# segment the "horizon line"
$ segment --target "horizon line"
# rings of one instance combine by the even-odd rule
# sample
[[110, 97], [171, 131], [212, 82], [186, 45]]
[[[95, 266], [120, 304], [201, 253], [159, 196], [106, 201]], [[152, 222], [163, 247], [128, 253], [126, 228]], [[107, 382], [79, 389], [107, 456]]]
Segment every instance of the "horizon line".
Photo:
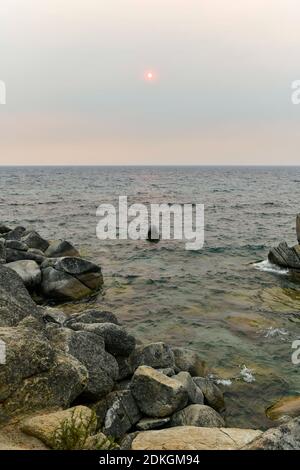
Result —
[[24, 168], [26, 167], [39, 168], [43, 167], [46, 168], [73, 167], [83, 168], [104, 167], [139, 167], [143, 168], [148, 167], [203, 167], [209, 168], [232, 167], [259, 168], [284, 168], [289, 167], [291, 168], [300, 167], [300, 164], [234, 164], [43, 164], [36, 165], [34, 164], [9, 164], [11, 165], [0, 164], [0, 168]]

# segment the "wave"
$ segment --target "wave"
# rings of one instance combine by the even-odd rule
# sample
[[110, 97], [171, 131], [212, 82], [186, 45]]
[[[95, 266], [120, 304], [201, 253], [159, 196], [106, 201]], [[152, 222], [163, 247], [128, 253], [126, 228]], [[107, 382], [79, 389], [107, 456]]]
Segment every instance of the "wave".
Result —
[[269, 260], [265, 260], [258, 262], [253, 264], [253, 265], [257, 270], [261, 271], [274, 273], [282, 275], [286, 275], [289, 274], [289, 270], [284, 268], [282, 268], [271, 263], [270, 262]]
[[255, 382], [255, 378], [253, 372], [253, 370], [246, 367], [246, 365], [243, 365], [241, 368], [240, 375], [245, 382], [250, 383]]

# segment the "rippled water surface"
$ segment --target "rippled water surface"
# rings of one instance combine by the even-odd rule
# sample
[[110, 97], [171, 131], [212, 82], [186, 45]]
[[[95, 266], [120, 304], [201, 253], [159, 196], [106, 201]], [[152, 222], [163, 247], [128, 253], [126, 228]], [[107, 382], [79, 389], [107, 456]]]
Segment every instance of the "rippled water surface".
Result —
[[[295, 245], [295, 216], [300, 210], [300, 168], [116, 167], [2, 168], [0, 170], [0, 220], [5, 223], [32, 226], [48, 238], [66, 238], [80, 246], [82, 255], [102, 265], [105, 281], [105, 290], [93, 302], [114, 311], [142, 341], [164, 341], [197, 349], [207, 362], [210, 373], [224, 381], [227, 406], [227, 424], [233, 426], [268, 427], [271, 423], [265, 418], [264, 409], [281, 396], [300, 393], [299, 367], [291, 363], [292, 341], [300, 337], [300, 283], [286, 273], [273, 271], [266, 263], [254, 264], [266, 260], [268, 248], [282, 240]], [[128, 195], [130, 202], [151, 203], [205, 203], [205, 247], [198, 252], [186, 251], [181, 241], [163, 241], [155, 245], [144, 241], [99, 241], [96, 237], [96, 208], [101, 203], [117, 203], [118, 195]], [[70, 312], [83, 308], [79, 305], [65, 305], [65, 309]]]

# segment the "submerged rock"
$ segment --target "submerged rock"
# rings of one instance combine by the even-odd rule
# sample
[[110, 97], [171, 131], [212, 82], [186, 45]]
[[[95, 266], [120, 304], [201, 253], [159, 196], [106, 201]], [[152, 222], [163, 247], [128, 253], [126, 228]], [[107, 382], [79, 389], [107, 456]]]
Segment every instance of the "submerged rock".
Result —
[[179, 381], [172, 379], [152, 368], [147, 366], [140, 366], [135, 372], [132, 380], [131, 389], [134, 396], [140, 409], [145, 415], [157, 418], [169, 416], [176, 411], [184, 407], [188, 401], [188, 394], [184, 387]]
[[193, 404], [177, 412], [172, 416], [171, 421], [171, 426], [188, 426], [211, 427], [224, 427], [225, 423], [223, 419], [215, 410], [210, 407], [205, 405]]
[[300, 396], [292, 396], [288, 397], [281, 398], [281, 399], [266, 410], [266, 414], [269, 418], [273, 420], [277, 420], [285, 416], [294, 417], [300, 416]]
[[30, 289], [36, 287], [40, 284], [41, 280], [41, 271], [38, 265], [35, 261], [29, 260], [22, 260], [9, 263], [5, 265], [16, 272], [22, 279], [26, 287]]

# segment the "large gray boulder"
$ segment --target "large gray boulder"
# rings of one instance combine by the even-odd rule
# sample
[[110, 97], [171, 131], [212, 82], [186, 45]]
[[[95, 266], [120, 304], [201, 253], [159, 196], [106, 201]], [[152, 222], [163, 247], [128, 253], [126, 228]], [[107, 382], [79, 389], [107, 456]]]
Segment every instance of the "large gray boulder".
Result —
[[9, 248], [6, 248], [6, 262], [8, 263], [17, 261], [22, 260], [31, 260], [35, 261], [39, 264], [41, 264], [45, 259], [45, 257], [40, 254], [35, 252], [30, 249], [27, 251]]
[[50, 369], [54, 361], [54, 351], [43, 330], [33, 329], [33, 323], [26, 321], [15, 327], [0, 327], [0, 339], [6, 344], [6, 363], [0, 366], [0, 402], [5, 400], [15, 391], [19, 388], [23, 380], [36, 374], [44, 372]]
[[42, 292], [46, 297], [59, 300], [77, 300], [90, 295], [94, 291], [99, 289], [103, 283], [103, 279], [100, 267], [90, 262], [80, 258], [70, 257], [66, 257], [62, 258], [54, 258], [45, 260], [41, 265], [42, 271]]
[[219, 388], [213, 381], [206, 378], [200, 377], [194, 377], [193, 379], [198, 388], [201, 390], [204, 396], [204, 402], [211, 407], [217, 411], [222, 412], [225, 408], [225, 403], [223, 393]]
[[222, 417], [214, 410], [208, 406], [205, 405], [193, 404], [177, 412], [172, 416], [171, 421], [171, 426], [187, 426], [210, 427], [224, 427], [225, 423]]
[[45, 255], [50, 258], [65, 257], [65, 256], [72, 257], [80, 257], [80, 255], [78, 251], [72, 244], [67, 241], [63, 240], [56, 240], [52, 242], [51, 242], [49, 246], [45, 251]]
[[49, 246], [49, 242], [43, 238], [35, 231], [30, 231], [28, 232], [27, 232], [23, 235], [22, 240], [29, 248], [32, 248], [40, 250], [43, 252], [45, 252]]
[[259, 436], [245, 447], [243, 447], [243, 450], [300, 450], [300, 417], [292, 419], [288, 422], [283, 424], [276, 428], [272, 428], [268, 430]]
[[162, 342], [157, 342], [144, 345], [138, 346], [130, 358], [130, 362], [133, 370], [137, 369], [139, 366], [144, 365], [149, 366], [155, 368], [174, 368], [175, 363], [174, 359], [174, 355], [170, 347], [166, 344]]
[[113, 390], [116, 381], [118, 377], [118, 365], [114, 357], [105, 351], [104, 339], [93, 333], [85, 331], [74, 331], [67, 328], [63, 328], [51, 323], [47, 326], [47, 334], [52, 344], [55, 348], [73, 356], [81, 362], [86, 368], [88, 372], [88, 382], [83, 394], [83, 398], [95, 401], [101, 398]]
[[27, 288], [31, 289], [37, 287], [41, 282], [41, 271], [38, 265], [35, 261], [29, 260], [22, 260], [6, 264], [6, 266], [16, 272], [20, 276], [24, 283]]
[[113, 323], [87, 323], [74, 323], [72, 325], [72, 329], [77, 330], [88, 331], [102, 337], [104, 341], [106, 351], [115, 356], [123, 356], [128, 357], [133, 351], [135, 347], [135, 337], [129, 334], [125, 328], [120, 326]]
[[12, 229], [10, 228], [4, 224], [0, 223], [0, 235], [5, 234], [11, 231]]
[[2, 264], [6, 263], [6, 250], [5, 243], [4, 239], [1, 239], [0, 237], [0, 264]]
[[173, 376], [173, 379], [177, 380], [183, 385], [186, 390], [188, 394], [189, 402], [192, 404], [204, 404], [204, 396], [201, 390], [196, 384], [191, 376], [188, 372], [181, 372], [176, 375]]
[[29, 247], [24, 242], [16, 240], [6, 240], [5, 244], [6, 248], [9, 248], [14, 250], [27, 251]]
[[42, 323], [34, 317], [28, 316], [15, 327], [0, 327], [0, 340], [4, 342], [6, 351], [6, 362], [0, 366], [0, 420], [4, 420], [8, 417], [18, 414], [37, 411], [46, 407], [67, 407], [84, 389], [87, 384], [88, 376], [87, 370], [80, 362], [70, 355], [61, 352], [57, 352], [47, 337]]
[[77, 360], [72, 355], [62, 354], [55, 354], [55, 359], [51, 368], [43, 373], [31, 376], [23, 381], [14, 393], [4, 402], [0, 406], [0, 415], [9, 417], [13, 415], [27, 414], [47, 408], [67, 408], [82, 392], [85, 388], [88, 378], [88, 374], [86, 368]]
[[66, 322], [66, 326], [71, 328], [73, 324], [78, 323], [94, 324], [95, 323], [113, 323], [119, 326], [119, 322], [116, 316], [111, 312], [94, 309], [88, 309], [81, 313], [77, 314], [73, 314]]
[[25, 228], [21, 226], [17, 226], [12, 230], [3, 234], [1, 236], [7, 240], [21, 240], [22, 236], [24, 235], [26, 230]]
[[103, 430], [105, 434], [116, 438], [120, 438], [136, 424], [141, 419], [141, 413], [130, 391], [128, 390], [123, 391], [113, 392], [108, 399], [110, 402], [105, 418]]
[[300, 270], [300, 244], [293, 247], [289, 247], [286, 242], [282, 242], [276, 247], [271, 249], [268, 255], [268, 260], [272, 263], [281, 267], [296, 270]]
[[31, 298], [20, 276], [15, 272], [9, 268], [3, 265], [0, 265], [0, 326], [14, 326], [16, 325], [27, 316], [32, 315], [37, 318], [41, 318], [37, 307], [35, 303]]
[[172, 349], [175, 359], [175, 371], [177, 372], [184, 371], [189, 372], [193, 376], [202, 376], [205, 371], [205, 363], [196, 351], [180, 347], [177, 347]]
[[135, 371], [131, 385], [131, 390], [135, 399], [140, 409], [145, 415], [156, 418], [169, 416], [176, 411], [184, 407], [188, 401], [188, 396], [187, 392], [183, 386], [179, 381], [172, 379], [152, 368], [147, 366], [141, 366]]
[[97, 289], [103, 284], [103, 279], [100, 267], [89, 261], [85, 260], [81, 258], [71, 257], [61, 257], [63, 258], [51, 259], [44, 262], [42, 267], [50, 266], [56, 270], [70, 275], [77, 279], [87, 287], [92, 290]]
[[174, 370], [175, 364], [174, 359], [174, 355], [169, 345], [162, 342], [156, 342], [137, 346], [131, 355], [127, 358], [120, 356], [117, 359], [119, 366], [119, 381], [132, 376], [134, 372], [139, 366], [144, 365], [152, 367], [167, 375], [174, 375]]
[[42, 269], [42, 277], [41, 290], [43, 295], [47, 298], [52, 299], [58, 301], [78, 300], [91, 295], [93, 291], [85, 285], [81, 283], [78, 279], [69, 274], [62, 271], [59, 271], [51, 267], [46, 268]]

